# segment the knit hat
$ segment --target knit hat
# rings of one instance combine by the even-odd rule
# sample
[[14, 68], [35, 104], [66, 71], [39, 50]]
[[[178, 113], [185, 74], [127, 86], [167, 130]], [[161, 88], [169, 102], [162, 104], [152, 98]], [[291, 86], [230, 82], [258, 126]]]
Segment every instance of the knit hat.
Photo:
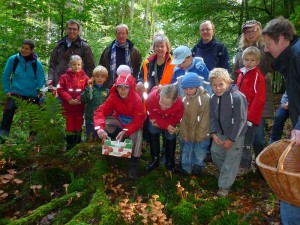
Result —
[[176, 65], [180, 64], [188, 57], [192, 55], [192, 53], [190, 49], [186, 46], [181, 46], [177, 47], [174, 51], [174, 58], [172, 62], [170, 63], [172, 64], [176, 64]]
[[256, 26], [257, 25], [261, 27], [261, 23], [255, 20], [250, 20], [248, 21], [247, 21], [242, 25], [241, 30], [244, 31], [244, 29]]
[[186, 73], [184, 76], [183, 75], [181, 86], [183, 89], [188, 88], [192, 88], [199, 87], [200, 85], [200, 80], [199, 76], [195, 73], [191, 72]]
[[125, 65], [120, 65], [117, 69], [116, 73], [119, 77], [120, 74], [131, 74], [131, 68], [129, 66]]

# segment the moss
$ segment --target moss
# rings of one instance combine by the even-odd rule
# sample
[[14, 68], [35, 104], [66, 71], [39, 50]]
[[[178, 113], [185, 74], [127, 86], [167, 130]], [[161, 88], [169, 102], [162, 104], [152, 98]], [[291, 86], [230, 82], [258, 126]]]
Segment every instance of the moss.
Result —
[[186, 224], [192, 224], [193, 220], [194, 220], [193, 213], [193, 206], [191, 203], [184, 201], [186, 200], [181, 200], [183, 201], [177, 206], [173, 208], [172, 213], [172, 219], [174, 223], [175, 224], [179, 225]]

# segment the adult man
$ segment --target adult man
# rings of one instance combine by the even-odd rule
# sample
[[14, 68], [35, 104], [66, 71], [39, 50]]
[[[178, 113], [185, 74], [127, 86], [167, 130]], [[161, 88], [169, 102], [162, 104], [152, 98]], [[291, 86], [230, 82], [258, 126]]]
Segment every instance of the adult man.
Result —
[[[288, 96], [289, 112], [293, 129], [291, 132], [291, 139], [296, 141], [296, 146], [300, 146], [300, 103], [299, 99], [300, 93], [300, 65], [299, 61], [300, 55], [300, 40], [296, 33], [295, 29], [291, 22], [281, 16], [268, 22], [262, 33], [263, 39], [265, 43], [265, 51], [270, 53], [275, 59], [272, 65], [274, 69], [282, 73], [285, 78], [285, 85]], [[300, 218], [300, 207], [294, 206], [282, 201], [280, 204], [281, 218], [283, 225], [294, 225], [299, 224]]]
[[117, 68], [121, 65], [127, 65], [131, 68], [132, 74], [137, 80], [140, 69], [140, 66], [142, 62], [142, 57], [138, 49], [134, 47], [134, 43], [131, 42], [128, 38], [128, 26], [125, 24], [119, 24], [115, 30], [116, 34], [116, 38], [110, 46], [106, 47], [102, 54], [100, 58], [99, 64], [105, 67], [109, 71], [109, 76], [107, 81], [107, 85], [112, 86], [114, 81], [116, 77], [116, 72]]
[[37, 58], [37, 56], [34, 52], [34, 48], [35, 46], [33, 40], [24, 40], [22, 43], [21, 49], [19, 53], [11, 56], [7, 61], [5, 67], [2, 77], [2, 85], [5, 93], [7, 97], [6, 103], [4, 109], [0, 130], [0, 142], [3, 143], [9, 134], [16, 108], [15, 100], [12, 96], [16, 97], [34, 104], [39, 104], [39, 101], [37, 89], [42, 88], [45, 83], [45, 76], [42, 64]]
[[201, 38], [197, 44], [193, 47], [192, 52], [194, 57], [202, 57], [209, 71], [217, 67], [220, 67], [226, 69], [230, 71], [229, 55], [226, 47], [215, 39], [215, 29], [214, 25], [212, 21], [206, 20], [200, 23], [199, 30]]
[[90, 77], [95, 66], [91, 49], [89, 45], [79, 36], [81, 27], [78, 21], [72, 19], [67, 22], [66, 28], [67, 36], [63, 37], [60, 41], [58, 41], [52, 52], [50, 60], [48, 75], [48, 79], [47, 84], [55, 87], [57, 84], [60, 76], [65, 73], [68, 67], [69, 62], [72, 55], [78, 55], [82, 58], [83, 62], [83, 69], [86, 74]]

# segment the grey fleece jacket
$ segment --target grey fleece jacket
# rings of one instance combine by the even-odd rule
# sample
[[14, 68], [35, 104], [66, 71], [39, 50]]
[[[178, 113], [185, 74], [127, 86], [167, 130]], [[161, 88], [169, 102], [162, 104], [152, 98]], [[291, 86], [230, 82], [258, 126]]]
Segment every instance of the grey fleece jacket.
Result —
[[245, 96], [241, 92], [237, 90], [236, 86], [232, 86], [221, 96], [212, 95], [210, 101], [210, 130], [211, 134], [213, 133], [217, 133], [225, 136], [232, 141], [236, 141], [238, 137], [245, 135], [247, 128], [247, 102]]

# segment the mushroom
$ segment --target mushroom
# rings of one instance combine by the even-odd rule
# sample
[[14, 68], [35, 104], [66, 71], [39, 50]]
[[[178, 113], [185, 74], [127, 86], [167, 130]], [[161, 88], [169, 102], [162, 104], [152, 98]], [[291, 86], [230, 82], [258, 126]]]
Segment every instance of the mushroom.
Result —
[[18, 185], [19, 184], [23, 183], [23, 181], [19, 179], [17, 179], [17, 178], [13, 180], [14, 183]]
[[68, 193], [68, 190], [69, 184], [64, 184], [63, 187], [65, 188], [65, 192]]

